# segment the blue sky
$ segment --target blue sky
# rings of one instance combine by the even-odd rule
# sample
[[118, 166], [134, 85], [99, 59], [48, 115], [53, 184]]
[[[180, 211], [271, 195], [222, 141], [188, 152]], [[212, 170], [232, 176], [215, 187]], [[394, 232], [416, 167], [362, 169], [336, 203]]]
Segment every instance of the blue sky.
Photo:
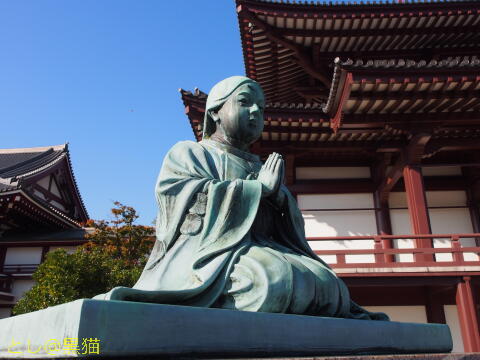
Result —
[[0, 2], [0, 133], [0, 148], [43, 146], [69, 142], [74, 171], [84, 201], [91, 217], [96, 219], [107, 218], [113, 201], [117, 200], [135, 207], [141, 215], [140, 223], [150, 224], [157, 213], [152, 190], [165, 152], [177, 141], [194, 138], [178, 92], [179, 88], [192, 90], [196, 87], [208, 92], [214, 83], [228, 76], [245, 73], [234, 2], [224, 0], [214, 1], [88, 0], [74, 1], [54, 0], [30, 1], [16, 0]]
[[113, 200], [135, 207], [141, 215], [140, 222], [149, 225], [157, 215], [153, 192], [156, 178], [166, 151], [177, 141], [194, 139], [178, 92], [179, 88], [191, 90], [197, 87], [207, 92], [218, 81], [229, 76], [245, 73], [234, 0], [175, 1], [151, 0], [9, 0], [0, 3], [0, 148], [44, 146], [69, 142], [74, 171], [82, 196], [92, 219], [109, 218]]

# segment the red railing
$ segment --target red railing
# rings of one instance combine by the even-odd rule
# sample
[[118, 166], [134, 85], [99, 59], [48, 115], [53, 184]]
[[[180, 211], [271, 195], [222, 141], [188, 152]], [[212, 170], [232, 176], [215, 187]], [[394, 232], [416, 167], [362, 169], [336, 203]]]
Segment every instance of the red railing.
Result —
[[[314, 250], [319, 255], [334, 255], [336, 258], [336, 263], [329, 264], [334, 268], [367, 268], [422, 267], [434, 267], [473, 266], [479, 269], [474, 271], [480, 271], [480, 260], [475, 260], [465, 259], [465, 253], [473, 253], [480, 256], [480, 245], [463, 247], [460, 239], [474, 239], [477, 245], [480, 238], [480, 233], [474, 233], [472, 234], [437, 234], [415, 235], [383, 235], [361, 236], [314, 237], [309, 237], [308, 242], [335, 241], [373, 241], [373, 248], [366, 248], [344, 249]], [[450, 247], [414, 248], [393, 248], [393, 240], [403, 240], [401, 239], [411, 240], [415, 243], [415, 239], [428, 239], [432, 240], [443, 239], [450, 241]], [[373, 255], [374, 261], [367, 262], [346, 262], [346, 255]], [[413, 261], [397, 261], [394, 256], [403, 254], [413, 254]], [[451, 254], [451, 260], [439, 259], [434, 255]]]

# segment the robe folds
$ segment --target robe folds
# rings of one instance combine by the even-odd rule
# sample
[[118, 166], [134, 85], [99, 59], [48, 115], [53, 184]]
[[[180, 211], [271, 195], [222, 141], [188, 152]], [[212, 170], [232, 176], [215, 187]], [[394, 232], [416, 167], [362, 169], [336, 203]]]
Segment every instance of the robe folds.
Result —
[[352, 302], [345, 284], [334, 273], [310, 248], [304, 235], [304, 222], [295, 200], [283, 184], [279, 190], [284, 193], [282, 203], [262, 197], [262, 184], [256, 180], [262, 164], [257, 156], [211, 140], [203, 140], [199, 142], [185, 141], [175, 144], [165, 157], [156, 185], [155, 194], [159, 209], [156, 226], [156, 242], [141, 276], [133, 288], [117, 287], [106, 294], [98, 295], [98, 299], [121, 300], [257, 311], [289, 313], [364, 319], [388, 319], [385, 314], [368, 312]]

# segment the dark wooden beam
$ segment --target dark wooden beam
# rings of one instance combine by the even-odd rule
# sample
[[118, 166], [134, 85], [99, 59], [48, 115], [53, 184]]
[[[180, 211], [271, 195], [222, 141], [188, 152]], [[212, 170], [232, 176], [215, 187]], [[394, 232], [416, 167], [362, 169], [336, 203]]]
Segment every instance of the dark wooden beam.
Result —
[[48, 246], [43, 246], [42, 248], [41, 259], [40, 263], [43, 263], [45, 260], [46, 256], [50, 250], [50, 246], [46, 245]]
[[446, 318], [444, 308], [445, 304], [441, 301], [441, 297], [439, 297], [435, 287], [431, 286], [425, 287], [426, 295], [426, 301], [425, 303], [427, 319], [428, 323], [446, 324]]
[[0, 273], [3, 269], [3, 268], [5, 261], [7, 249], [7, 246], [2, 244], [1, 246], [0, 244]]
[[444, 126], [452, 125], [454, 126], [467, 125], [480, 127], [480, 113], [476, 112], [457, 112], [455, 113], [429, 113], [425, 114], [421, 113], [415, 114], [396, 114], [392, 113], [388, 114], [345, 114], [342, 122], [343, 124], [343, 128], [351, 128], [357, 126], [374, 126], [380, 124], [392, 126], [394, 125], [415, 124], [419, 123], [424, 124], [426, 123]]
[[325, 99], [329, 96], [329, 91], [323, 88], [321, 88], [317, 86], [318, 87], [295, 87], [294, 90], [296, 92], [303, 97], [307, 99], [316, 98], [321, 98]]
[[285, 28], [275, 28], [279, 36], [288, 37], [317, 37], [321, 38], [334, 37], [346, 37], [351, 38], [369, 36], [382, 37], [402, 35], [406, 36], [417, 35], [430, 35], [437, 34], [439, 35], [455, 33], [457, 34], [461, 33], [465, 35], [471, 33], [477, 34], [476, 33], [480, 32], [480, 25], [462, 26], [431, 27], [413, 28], [388, 28], [384, 29], [372, 28], [348, 30], [340, 29], [341, 30], [329, 29], [307, 29]]
[[285, 182], [287, 186], [289, 186], [293, 185], [296, 181], [296, 174], [295, 155], [293, 154], [288, 154], [285, 158]]
[[[382, 235], [392, 235], [392, 228], [388, 200], [382, 198], [379, 190], [379, 186], [386, 176], [386, 172], [391, 158], [390, 154], [384, 154], [380, 156], [376, 163], [372, 165], [371, 170], [372, 177], [375, 184], [375, 190], [373, 194], [377, 230], [377, 234]], [[391, 239], [382, 239], [382, 247], [388, 249], [394, 248]], [[394, 255], [385, 255], [384, 262], [394, 262]]]
[[[430, 99], [428, 100], [437, 99], [465, 99], [480, 98], [480, 90], [463, 90], [461, 91], [424, 91], [406, 92], [407, 96], [411, 96], [415, 98], [415, 100]], [[350, 93], [349, 100], [363, 99], [367, 100], [397, 100], [405, 98], [405, 94], [398, 91], [394, 92], [384, 92], [376, 91], [364, 92], [356, 91]]]
[[396, 163], [384, 179], [378, 186], [377, 190], [381, 201], [388, 201], [388, 195], [398, 181], [402, 176], [404, 167], [409, 164], [414, 163], [418, 164], [421, 162], [421, 158], [424, 152], [424, 149], [431, 137], [431, 134], [417, 134], [410, 140], [409, 144], [405, 147]]
[[318, 126], [316, 127], [293, 126], [273, 125], [266, 123], [264, 126], [264, 132], [279, 133], [289, 133], [312, 134], [332, 134], [333, 132], [331, 128]]

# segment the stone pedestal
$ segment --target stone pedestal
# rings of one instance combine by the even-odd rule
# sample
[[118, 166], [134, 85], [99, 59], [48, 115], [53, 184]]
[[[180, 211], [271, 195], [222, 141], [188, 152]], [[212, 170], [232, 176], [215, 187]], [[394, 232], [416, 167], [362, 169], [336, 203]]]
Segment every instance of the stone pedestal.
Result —
[[73, 302], [10, 318], [0, 320], [0, 358], [69, 358], [93, 356], [164, 358], [170, 356], [180, 356], [237, 358], [310, 356], [440, 353], [451, 352], [452, 342], [448, 326], [437, 324], [421, 324], [355, 320], [279, 314], [242, 312], [238, 311], [116, 301], [78, 300]]

